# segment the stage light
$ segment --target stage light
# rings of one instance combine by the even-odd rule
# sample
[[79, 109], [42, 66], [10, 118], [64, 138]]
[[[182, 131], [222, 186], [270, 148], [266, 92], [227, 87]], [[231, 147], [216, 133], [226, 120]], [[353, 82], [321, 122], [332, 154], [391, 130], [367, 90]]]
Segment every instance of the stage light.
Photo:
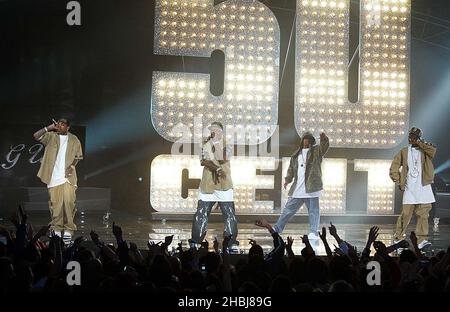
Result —
[[[346, 1], [324, 0], [320, 2], [297, 0], [297, 15], [296, 24], [297, 34], [296, 65], [295, 124], [300, 136], [304, 129], [317, 133], [321, 129], [334, 134], [330, 139], [331, 146], [341, 147], [376, 148], [390, 148], [398, 144], [407, 128], [409, 116], [409, 75], [410, 1], [396, 2], [385, 0], [373, 0], [361, 1], [360, 86], [358, 103], [350, 103], [348, 99], [348, 60], [352, 57], [348, 55], [349, 46], [349, 8]], [[354, 122], [359, 109], [365, 110], [365, 120], [376, 121], [367, 124]], [[383, 117], [377, 114], [381, 106], [394, 113]], [[326, 111], [317, 111], [317, 100]], [[340, 119], [352, 120], [348, 123], [340, 124]], [[327, 112], [331, 109], [342, 109], [342, 111]], [[340, 127], [344, 131], [335, 131]], [[386, 103], [395, 103], [388, 106]], [[330, 118], [336, 121], [329, 122]]]
[[440, 165], [435, 169], [435, 174], [438, 174], [450, 168], [450, 159], [446, 161]]
[[[216, 48], [224, 51], [225, 59], [224, 94], [214, 97], [209, 91], [209, 75], [205, 74], [162, 72], [158, 71], [153, 73], [151, 115], [153, 124], [158, 133], [166, 140], [183, 142], [183, 140], [173, 134], [170, 128], [174, 125], [190, 125], [196, 117], [203, 116], [205, 125], [215, 120], [220, 114], [223, 124], [234, 127], [240, 123], [253, 124], [256, 128], [267, 130], [267, 126], [276, 126], [278, 122], [278, 87], [280, 33], [278, 24], [272, 12], [261, 2], [254, 0], [241, 1], [239, 6], [225, 2], [215, 5], [212, 0], [176, 1], [157, 0], [155, 10], [155, 31], [154, 54], [205, 57], [209, 57]], [[177, 108], [169, 108], [163, 104], [174, 99], [183, 101], [185, 105]], [[259, 138], [261, 142], [266, 141], [273, 133], [264, 130]], [[255, 141], [249, 133], [245, 134], [247, 144]], [[194, 140], [201, 140], [201, 133], [195, 133]], [[188, 44], [189, 40], [195, 40], [196, 45]], [[211, 111], [209, 104], [214, 108], [214, 115]], [[199, 96], [188, 96], [196, 93]], [[175, 113], [170, 115], [169, 110]], [[193, 127], [189, 127], [193, 133]]]
[[[153, 208], [159, 212], [175, 213], [178, 212], [195, 212], [197, 206], [198, 196], [198, 189], [189, 189], [187, 198], [182, 198], [181, 194], [182, 186], [182, 170], [186, 168], [189, 172], [189, 179], [201, 179], [203, 167], [199, 165], [199, 160], [198, 156], [184, 155], [159, 155], [152, 161], [151, 168], [151, 172], [150, 201]], [[238, 213], [269, 213], [273, 212], [273, 201], [259, 201], [255, 200], [256, 189], [274, 189], [274, 177], [267, 175], [256, 175], [256, 169], [267, 170], [274, 170], [277, 164], [275, 157], [232, 157], [230, 161], [232, 175], [235, 207]]]
[[354, 159], [354, 171], [368, 171], [368, 185], [367, 208], [367, 214], [394, 214], [394, 208], [395, 185], [389, 177], [389, 169], [391, 164], [391, 160], [360, 159]]

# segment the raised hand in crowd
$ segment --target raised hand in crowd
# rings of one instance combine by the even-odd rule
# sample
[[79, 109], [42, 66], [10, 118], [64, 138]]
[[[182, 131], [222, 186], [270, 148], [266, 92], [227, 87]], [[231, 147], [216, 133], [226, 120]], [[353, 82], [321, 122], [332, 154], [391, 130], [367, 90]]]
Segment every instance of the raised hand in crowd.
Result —
[[273, 227], [271, 226], [267, 220], [263, 219], [255, 221], [255, 225], [261, 227], [266, 228], [272, 235], [274, 232]]
[[292, 248], [294, 240], [293, 237], [289, 236], [288, 235], [287, 240], [285, 246], [287, 254], [288, 254], [288, 258], [291, 260], [295, 258], [295, 255]]
[[163, 244], [166, 248], [170, 246], [172, 244], [174, 235], [169, 235], [171, 236], [166, 236]]
[[324, 245], [327, 255], [328, 258], [330, 259], [332, 256], [333, 255], [331, 249], [327, 240], [327, 234], [326, 227], [322, 227], [322, 231], [318, 233], [318, 234]]
[[123, 241], [123, 235], [121, 227], [115, 224], [115, 222], [113, 222], [112, 228], [112, 232], [116, 239], [118, 243], [124, 242]]
[[90, 235], [91, 240], [98, 246], [102, 243], [101, 242], [99, 238], [99, 235], [93, 230], [91, 230]]
[[331, 223], [333, 222], [330, 222], [329, 232], [331, 236], [333, 236], [338, 244], [340, 245], [343, 241], [339, 236], [337, 232], [337, 231], [336, 227]]
[[372, 245], [376, 240], [378, 236], [379, 228], [380, 227], [374, 226], [370, 228], [368, 237], [366, 245], [365, 249], [366, 247], [367, 249], [368, 247], [369, 251]]
[[315, 254], [314, 250], [311, 245], [309, 241], [308, 235], [303, 235], [302, 240], [302, 241], [305, 245], [305, 247], [302, 251], [302, 255], [306, 256], [304, 257], [306, 258], [310, 258], [315, 256]]
[[419, 258], [422, 258], [422, 254], [418, 246], [418, 240], [416, 235], [414, 231], [413, 230], [410, 234], [410, 238], [412, 245], [414, 249], [414, 251]]
[[47, 236], [48, 232], [50, 228], [50, 225], [44, 225], [46, 226], [42, 226], [35, 234], [32, 238], [31, 241], [32, 243], [36, 243], [41, 237], [46, 236]]

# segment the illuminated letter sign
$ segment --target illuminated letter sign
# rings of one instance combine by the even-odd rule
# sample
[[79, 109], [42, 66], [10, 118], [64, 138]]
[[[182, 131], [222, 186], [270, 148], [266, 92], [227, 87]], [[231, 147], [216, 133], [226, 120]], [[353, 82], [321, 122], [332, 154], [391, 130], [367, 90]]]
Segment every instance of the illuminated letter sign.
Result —
[[[153, 72], [151, 116], [154, 127], [162, 137], [172, 142], [185, 140], [180, 133], [173, 133], [173, 127], [179, 125], [188, 126], [193, 134], [194, 118], [201, 117], [206, 124], [219, 119], [226, 126], [258, 128], [258, 138], [247, 138], [254, 142], [263, 142], [270, 138], [278, 120], [279, 58], [279, 42], [280, 34], [278, 22], [272, 12], [261, 2], [254, 0], [226, 1], [214, 6], [214, 0], [157, 0], [155, 11], [155, 31], [154, 50], [155, 54], [168, 55], [209, 57], [214, 50], [221, 49], [225, 55], [224, 93], [220, 96], [213, 96], [209, 90], [209, 75], [196, 73]], [[201, 139], [197, 137], [189, 140], [190, 142]]]
[[295, 107], [295, 125], [298, 133], [308, 130], [318, 133], [324, 131], [330, 136], [330, 145], [339, 147], [382, 148], [392, 148], [403, 138], [409, 119], [409, 78], [410, 0], [361, 0], [359, 77], [360, 81], [359, 99], [357, 103], [351, 103], [348, 99], [349, 29], [349, 1], [339, 0], [297, 0], [296, 39], [296, 84]]

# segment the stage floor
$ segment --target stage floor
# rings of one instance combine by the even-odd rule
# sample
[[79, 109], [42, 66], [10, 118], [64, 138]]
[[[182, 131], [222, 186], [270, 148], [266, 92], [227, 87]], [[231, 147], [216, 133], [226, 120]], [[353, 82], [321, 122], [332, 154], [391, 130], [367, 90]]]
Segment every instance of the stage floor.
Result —
[[[139, 248], [146, 249], [148, 240], [156, 242], [161, 241], [168, 235], [174, 235], [172, 247], [176, 248], [180, 240], [187, 249], [191, 231], [191, 221], [176, 221], [168, 219], [157, 221], [133, 215], [113, 211], [107, 218], [104, 214], [94, 213], [78, 213], [76, 219], [78, 230], [74, 236], [82, 235], [89, 239], [90, 230], [95, 230], [103, 241], [110, 243], [115, 242], [111, 231], [112, 221], [121, 226], [126, 240], [136, 243]], [[248, 239], [254, 239], [268, 252], [273, 248], [272, 239], [267, 230], [255, 226], [249, 222], [240, 222], [238, 238], [241, 253], [247, 253], [250, 247]], [[366, 224], [350, 224], [340, 223], [335, 225], [341, 238], [356, 246], [361, 252], [365, 245], [370, 225]], [[450, 244], [450, 223], [441, 223], [437, 228], [430, 224], [430, 240], [433, 244], [429, 250], [430, 254], [447, 249]], [[299, 254], [304, 246], [301, 241], [301, 236], [309, 232], [309, 226], [305, 222], [288, 224], [282, 235], [285, 240], [288, 235], [294, 238], [294, 253]], [[50, 221], [49, 213], [39, 212], [29, 212], [29, 220], [32, 224], [35, 231]], [[221, 243], [223, 232], [223, 222], [211, 222], [206, 238], [212, 247], [214, 237], [218, 238]], [[392, 243], [394, 224], [377, 224], [380, 228], [378, 239], [388, 245]], [[324, 247], [321, 241], [313, 242], [313, 246], [319, 255], [325, 255]], [[4, 217], [0, 222], [0, 226], [12, 229], [12, 224]], [[330, 247], [337, 243], [327, 232]], [[413, 231], [416, 225], [412, 223], [408, 228], [408, 232]]]

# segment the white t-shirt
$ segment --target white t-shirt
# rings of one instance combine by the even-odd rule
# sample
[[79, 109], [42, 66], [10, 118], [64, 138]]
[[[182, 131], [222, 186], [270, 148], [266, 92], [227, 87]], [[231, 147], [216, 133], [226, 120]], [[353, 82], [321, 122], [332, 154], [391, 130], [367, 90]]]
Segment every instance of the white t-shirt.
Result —
[[432, 191], [431, 184], [424, 186], [422, 184], [422, 160], [421, 162], [422, 153], [419, 149], [413, 148], [410, 144], [408, 147], [408, 173], [406, 181], [406, 185], [405, 190], [403, 196], [403, 204], [425, 204], [434, 203], [435, 199], [434, 195]]
[[215, 190], [214, 193], [209, 194], [205, 194], [200, 191], [199, 192], [199, 200], [213, 202], [228, 202], [233, 201], [233, 197], [234, 195], [232, 187], [231, 189], [225, 191], [221, 191]]
[[306, 166], [307, 154], [309, 150], [309, 148], [303, 148], [301, 153], [298, 156], [298, 161], [297, 182], [296, 187], [293, 193], [292, 197], [297, 198], [309, 198], [320, 197], [323, 191], [319, 191], [311, 193], [306, 193], [305, 186], [305, 176]]
[[66, 169], [65, 163], [67, 147], [68, 139], [68, 135], [59, 135], [59, 148], [55, 163], [52, 174], [51, 180], [47, 187], [49, 188], [61, 185], [68, 181], [65, 175]]

